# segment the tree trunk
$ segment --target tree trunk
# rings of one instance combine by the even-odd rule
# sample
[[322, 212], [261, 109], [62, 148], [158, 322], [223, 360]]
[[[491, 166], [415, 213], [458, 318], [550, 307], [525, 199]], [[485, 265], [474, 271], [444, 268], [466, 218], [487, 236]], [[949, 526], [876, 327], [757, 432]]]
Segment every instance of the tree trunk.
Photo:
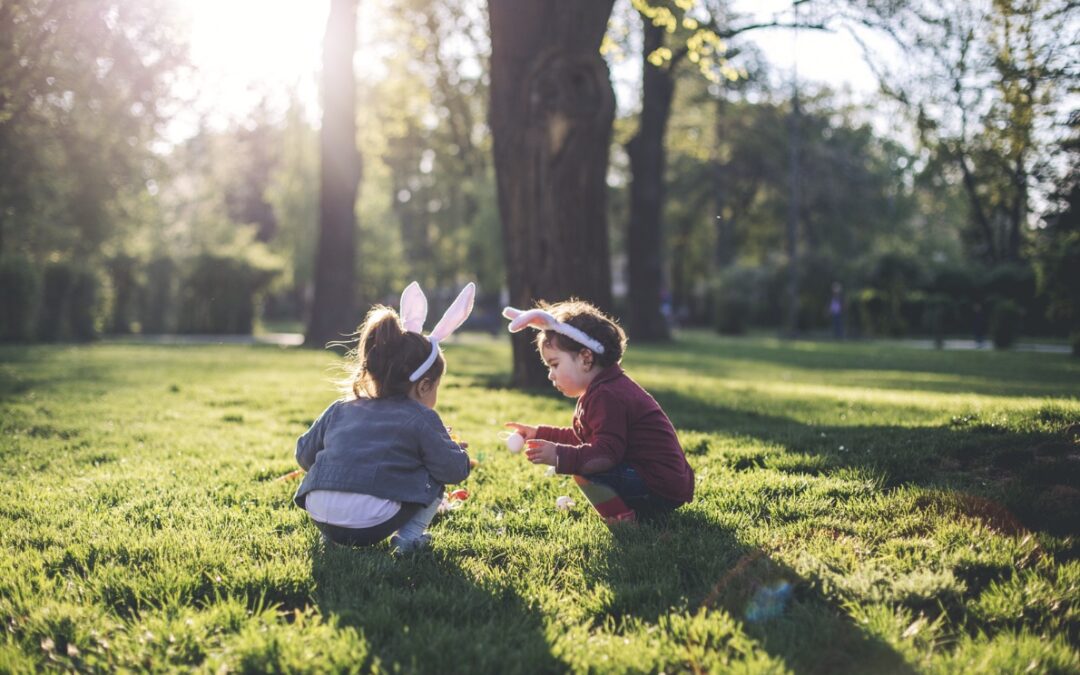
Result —
[[355, 306], [356, 225], [355, 206], [361, 173], [361, 158], [356, 146], [355, 113], [355, 81], [353, 61], [356, 46], [357, 0], [332, 0], [324, 41], [323, 62], [323, 122], [320, 136], [321, 160], [319, 241], [316, 255], [313, 307], [305, 341], [306, 346], [321, 347], [354, 331], [359, 322]]
[[1022, 231], [1027, 215], [1027, 176], [1024, 158], [1022, 151], [1015, 161], [1014, 170], [1011, 177], [1013, 190], [1012, 201], [1012, 207], [1009, 212], [1007, 253], [1006, 258], [1009, 262], [1016, 262], [1021, 259]]
[[788, 214], [786, 236], [786, 244], [788, 256], [788, 274], [785, 331], [786, 337], [793, 338], [798, 335], [799, 299], [800, 286], [799, 279], [798, 232], [801, 206], [800, 199], [800, 188], [801, 187], [799, 145], [801, 129], [798, 89], [794, 87], [793, 91], [789, 143], [789, 157], [790, 187], [788, 201]]
[[670, 340], [670, 329], [661, 309], [662, 265], [662, 229], [661, 222], [664, 199], [664, 173], [666, 161], [664, 143], [674, 89], [674, 78], [670, 70], [653, 65], [647, 58], [653, 51], [663, 46], [665, 29], [656, 25], [647, 17], [642, 17], [644, 26], [643, 59], [643, 103], [638, 131], [627, 145], [631, 171], [629, 228], [628, 235], [629, 298], [628, 307], [630, 336], [638, 341], [653, 342]]
[[[605, 310], [611, 309], [611, 281], [606, 212], [606, 176], [615, 105], [608, 70], [598, 51], [614, 0], [490, 0], [491, 54], [490, 121], [510, 304], [526, 309], [539, 300], [558, 301], [575, 296], [592, 302]], [[532, 344], [532, 330], [514, 335], [514, 384], [522, 386], [547, 386], [545, 370]]]
[[986, 212], [982, 200], [979, 195], [974, 172], [970, 167], [962, 149], [958, 154], [957, 160], [962, 172], [964, 188], [969, 200], [974, 218], [986, 247], [981, 256], [991, 264], [996, 264], [1000, 258], [998, 251], [997, 238], [990, 217]]
[[727, 114], [726, 103], [723, 93], [718, 96], [715, 124], [715, 159], [712, 166], [712, 173], [714, 189], [715, 228], [716, 237], [714, 255], [715, 266], [720, 271], [726, 270], [736, 259], [734, 222], [735, 210], [731, 209], [731, 218], [725, 218], [725, 207], [729, 200], [726, 189], [726, 168], [722, 158], [722, 146], [726, 139], [725, 118]]

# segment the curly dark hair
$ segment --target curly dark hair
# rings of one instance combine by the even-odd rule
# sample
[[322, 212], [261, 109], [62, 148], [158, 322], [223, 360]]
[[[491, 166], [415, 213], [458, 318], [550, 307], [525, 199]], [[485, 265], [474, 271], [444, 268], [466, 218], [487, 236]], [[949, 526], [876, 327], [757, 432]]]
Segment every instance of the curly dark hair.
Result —
[[[540, 302], [538, 307], [552, 314], [556, 319], [576, 328], [600, 343], [604, 348], [604, 354], [593, 352], [595, 363], [602, 367], [606, 367], [619, 363], [625, 351], [627, 342], [626, 334], [616, 320], [606, 315], [590, 303], [575, 298], [562, 302], [551, 304]], [[567, 336], [549, 329], [538, 332], [536, 343], [539, 352], [546, 345], [562, 351], [575, 353], [588, 347]]]

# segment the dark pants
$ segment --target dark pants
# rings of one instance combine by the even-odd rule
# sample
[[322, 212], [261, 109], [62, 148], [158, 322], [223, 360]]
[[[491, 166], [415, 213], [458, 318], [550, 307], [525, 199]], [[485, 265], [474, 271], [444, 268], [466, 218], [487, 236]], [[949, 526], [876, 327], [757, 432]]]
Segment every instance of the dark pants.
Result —
[[636, 512], [638, 518], [644, 520], [665, 515], [682, 505], [654, 494], [648, 488], [638, 472], [626, 463], [622, 463], [606, 471], [583, 475], [582, 477], [592, 482], [601, 484], [613, 489], [627, 505]]
[[408, 503], [403, 502], [400, 511], [386, 521], [368, 528], [349, 528], [313, 521], [320, 531], [333, 542], [345, 546], [369, 546], [381, 542], [399, 529], [413, 517], [423, 506], [422, 504]]
[[844, 321], [842, 313], [836, 313], [831, 316], [833, 337], [836, 339], [844, 339]]

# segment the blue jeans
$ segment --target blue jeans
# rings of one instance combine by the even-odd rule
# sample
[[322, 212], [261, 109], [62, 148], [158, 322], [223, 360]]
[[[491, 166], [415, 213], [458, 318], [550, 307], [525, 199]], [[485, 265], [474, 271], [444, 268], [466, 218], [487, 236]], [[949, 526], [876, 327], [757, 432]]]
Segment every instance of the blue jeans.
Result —
[[663, 515], [676, 509], [680, 504], [670, 501], [651, 492], [636, 470], [625, 462], [605, 471], [581, 475], [587, 480], [604, 485], [614, 490], [625, 503], [636, 512], [639, 518], [646, 518]]
[[346, 546], [366, 546], [373, 545], [396, 533], [401, 545], [406, 546], [418, 541], [434, 517], [442, 500], [442, 493], [429, 504], [403, 503], [401, 509], [387, 521], [368, 528], [354, 528], [342, 527], [314, 521], [319, 530], [329, 539], [335, 543]]

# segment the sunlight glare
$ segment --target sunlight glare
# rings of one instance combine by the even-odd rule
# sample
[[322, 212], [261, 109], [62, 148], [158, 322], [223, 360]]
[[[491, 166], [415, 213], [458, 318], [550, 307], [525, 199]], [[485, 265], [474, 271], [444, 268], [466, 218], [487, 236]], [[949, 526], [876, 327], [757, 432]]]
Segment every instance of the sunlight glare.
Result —
[[265, 99], [278, 108], [284, 107], [293, 91], [309, 109], [317, 108], [317, 78], [320, 68], [322, 39], [329, 7], [329, 0], [175, 0], [181, 20], [186, 23], [195, 82], [184, 83], [183, 89], [192, 93], [193, 114], [218, 124], [244, 116]]

